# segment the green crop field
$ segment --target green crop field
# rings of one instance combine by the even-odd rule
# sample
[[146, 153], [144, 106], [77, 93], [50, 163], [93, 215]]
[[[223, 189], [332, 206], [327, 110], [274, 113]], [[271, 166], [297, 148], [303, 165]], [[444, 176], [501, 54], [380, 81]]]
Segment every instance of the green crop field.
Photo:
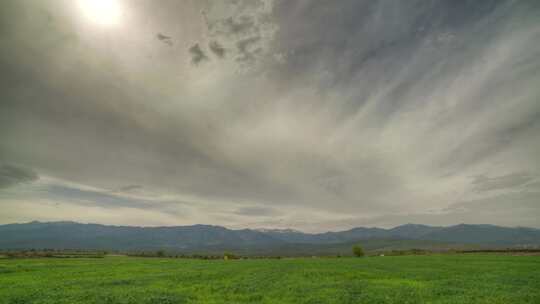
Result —
[[540, 256], [478, 255], [465, 255], [398, 256], [392, 257], [275, 259], [246, 260], [204, 260], [114, 257], [90, 259], [0, 259], [0, 303], [192, 303], [491, 303], [540, 303]]

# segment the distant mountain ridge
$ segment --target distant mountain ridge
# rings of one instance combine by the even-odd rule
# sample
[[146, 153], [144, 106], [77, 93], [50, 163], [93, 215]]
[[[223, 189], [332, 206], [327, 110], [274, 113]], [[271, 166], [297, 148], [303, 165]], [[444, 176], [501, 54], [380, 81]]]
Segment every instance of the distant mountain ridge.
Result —
[[234, 230], [219, 226], [203, 225], [160, 227], [113, 226], [96, 224], [84, 224], [73, 222], [31, 222], [29, 223], [0, 225], [0, 249], [83, 249], [129, 251], [152, 250], [162, 249], [179, 252], [219, 252], [225, 250], [233, 250], [248, 254], [253, 253], [265, 254], [271, 252], [277, 254], [281, 252], [310, 252], [314, 250], [331, 253], [347, 250], [352, 243], [359, 242], [374, 250], [382, 248], [390, 249], [395, 248], [446, 247], [466, 245], [477, 245], [497, 247], [540, 247], [540, 229], [519, 227], [513, 228], [490, 225], [471, 225], [463, 224], [447, 227], [407, 224], [388, 229], [359, 227], [344, 231], [311, 234], [289, 229], [244, 229]]
[[299, 232], [291, 232], [289, 233], [281, 231], [277, 233], [267, 229], [265, 233], [276, 238], [289, 242], [304, 243], [334, 243], [347, 242], [355, 240], [378, 238], [392, 238], [435, 241], [471, 244], [476, 244], [510, 246], [523, 245], [540, 244], [540, 229], [521, 227], [504, 227], [492, 225], [480, 224], [462, 224], [451, 226], [433, 226], [414, 224], [406, 224], [389, 229], [357, 227], [349, 230], [336, 232], [328, 232], [316, 234], [310, 234]]

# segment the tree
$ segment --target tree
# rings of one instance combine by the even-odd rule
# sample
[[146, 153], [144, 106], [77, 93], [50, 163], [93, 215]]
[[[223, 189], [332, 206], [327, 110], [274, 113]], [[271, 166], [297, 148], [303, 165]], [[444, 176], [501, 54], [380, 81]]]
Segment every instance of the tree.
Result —
[[364, 251], [362, 247], [358, 245], [354, 245], [352, 249], [353, 253], [356, 257], [361, 257], [365, 256], [365, 255]]

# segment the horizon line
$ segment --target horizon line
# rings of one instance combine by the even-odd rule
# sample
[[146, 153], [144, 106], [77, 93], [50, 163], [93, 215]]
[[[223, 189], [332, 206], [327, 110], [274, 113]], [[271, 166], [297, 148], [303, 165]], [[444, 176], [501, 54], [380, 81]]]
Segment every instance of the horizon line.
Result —
[[520, 228], [540, 230], [540, 228], [523, 226], [508, 226], [484, 223], [480, 224], [475, 224], [461, 223], [450, 225], [431, 225], [425, 224], [407, 223], [391, 227], [392, 228], [384, 228], [373, 226], [356, 226], [348, 229], [340, 230], [330, 230], [322, 232], [306, 232], [298, 229], [290, 228], [266, 228], [262, 227], [258, 228], [232, 228], [220, 225], [208, 224], [173, 225], [161, 225], [153, 226], [149, 225], [145, 226], [131, 225], [126, 225], [106, 224], [90, 222], [80, 222], [69, 220], [47, 221], [32, 220], [27, 222], [17, 222], [0, 224], [0, 226], [13, 225], [22, 225], [35, 223], [46, 224], [68, 223], [84, 225], [96, 225], [114, 227], [146, 228], [167, 228], [190, 227], [199, 226], [218, 227], [234, 231], [249, 230], [261, 232], [265, 232], [262, 230], [273, 231], [280, 231], [289, 230], [295, 232], [314, 235], [319, 234], [344, 232], [360, 228], [369, 229], [391, 230], [403, 226], [422, 226], [436, 228], [447, 228], [465, 225], [474, 226], [489, 226], [505, 228], [511, 228], [516, 229]]

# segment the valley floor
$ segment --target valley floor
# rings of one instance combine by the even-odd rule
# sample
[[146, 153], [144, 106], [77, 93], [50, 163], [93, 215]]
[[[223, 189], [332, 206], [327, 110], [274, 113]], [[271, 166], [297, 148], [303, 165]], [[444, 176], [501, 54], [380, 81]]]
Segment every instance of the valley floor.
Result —
[[463, 255], [400, 256], [391, 257], [275, 259], [245, 260], [202, 260], [114, 257], [87, 259], [0, 259], [0, 303], [153, 303], [157, 304], [186, 303], [453, 303], [540, 303], [540, 256], [522, 256], [469, 254]]

